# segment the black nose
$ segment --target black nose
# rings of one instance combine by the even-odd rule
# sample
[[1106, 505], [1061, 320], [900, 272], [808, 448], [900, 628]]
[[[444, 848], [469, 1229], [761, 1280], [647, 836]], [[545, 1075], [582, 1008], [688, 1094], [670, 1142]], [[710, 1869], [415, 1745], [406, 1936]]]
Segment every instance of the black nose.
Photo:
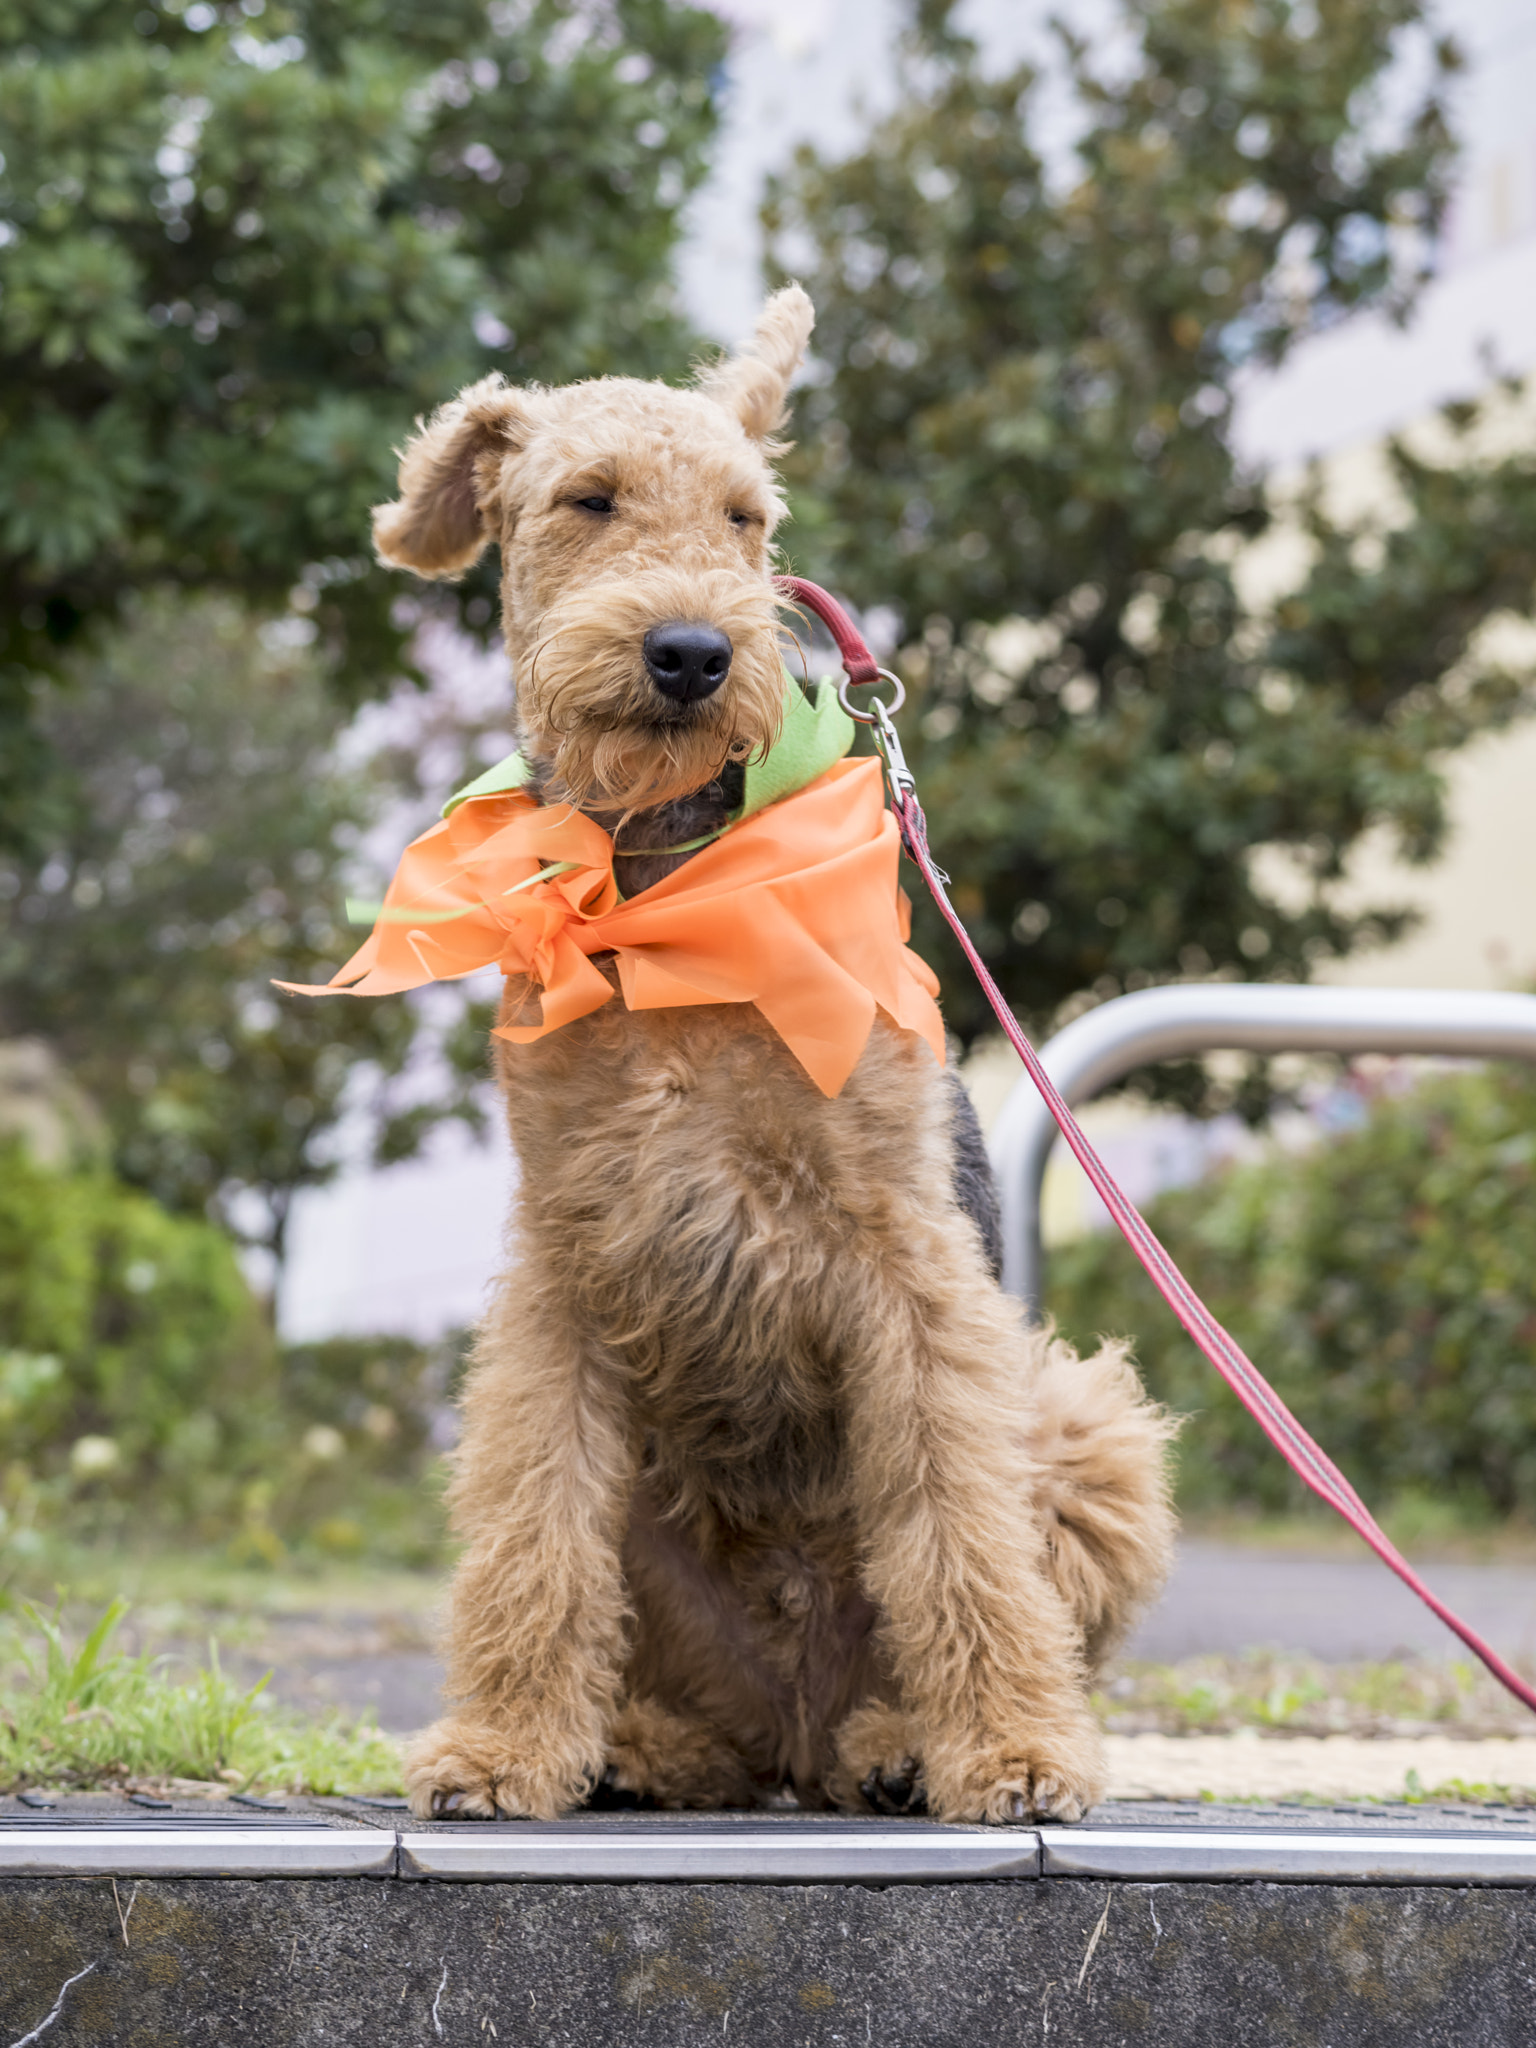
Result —
[[725, 682], [732, 660], [732, 642], [722, 631], [705, 624], [670, 620], [648, 631], [642, 645], [643, 659], [652, 681], [663, 694], [679, 702], [698, 702], [713, 694]]

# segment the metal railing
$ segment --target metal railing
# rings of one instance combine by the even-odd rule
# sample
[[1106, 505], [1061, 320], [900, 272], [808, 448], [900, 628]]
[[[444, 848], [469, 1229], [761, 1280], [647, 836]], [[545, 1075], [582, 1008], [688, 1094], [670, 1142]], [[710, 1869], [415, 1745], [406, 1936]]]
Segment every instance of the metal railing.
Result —
[[[1070, 1106], [1080, 1104], [1139, 1066], [1215, 1050], [1412, 1054], [1536, 1060], [1536, 996], [1516, 993], [1398, 989], [1359, 989], [1261, 984], [1206, 984], [1158, 988], [1115, 999], [1089, 1012], [1058, 1033], [1041, 1050], [1043, 1065]], [[1042, 1301], [1041, 1190], [1057, 1126], [1027, 1076], [1020, 1076], [998, 1119], [988, 1146], [999, 1187], [1004, 1252], [1003, 1285], [1031, 1305]]]

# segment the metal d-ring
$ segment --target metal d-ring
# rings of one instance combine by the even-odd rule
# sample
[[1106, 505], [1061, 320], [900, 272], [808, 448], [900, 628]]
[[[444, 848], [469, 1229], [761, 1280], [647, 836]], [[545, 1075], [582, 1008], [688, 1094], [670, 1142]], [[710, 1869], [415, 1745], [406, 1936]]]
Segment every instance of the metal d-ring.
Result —
[[[850, 702], [847, 693], [854, 685], [851, 678], [845, 676], [838, 686], [838, 701], [845, 713], [860, 724], [873, 725], [878, 721], [876, 711], [860, 711]], [[894, 702], [885, 705], [881, 700], [876, 700], [889, 718], [901, 709], [905, 700], [905, 689], [901, 679], [888, 669], [877, 668], [876, 679], [884, 679], [893, 685], [896, 693]], [[861, 683], [858, 687], [868, 686]]]

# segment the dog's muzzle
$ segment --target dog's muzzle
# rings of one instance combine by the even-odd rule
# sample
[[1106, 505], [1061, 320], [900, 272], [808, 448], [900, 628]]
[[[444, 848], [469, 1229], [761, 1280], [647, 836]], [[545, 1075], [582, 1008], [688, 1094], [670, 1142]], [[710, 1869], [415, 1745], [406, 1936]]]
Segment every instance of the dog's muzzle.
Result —
[[714, 627], [697, 622], [669, 621], [651, 629], [643, 638], [642, 653], [648, 676], [662, 694], [678, 703], [694, 703], [708, 698], [725, 682], [730, 670], [734, 648], [726, 634]]

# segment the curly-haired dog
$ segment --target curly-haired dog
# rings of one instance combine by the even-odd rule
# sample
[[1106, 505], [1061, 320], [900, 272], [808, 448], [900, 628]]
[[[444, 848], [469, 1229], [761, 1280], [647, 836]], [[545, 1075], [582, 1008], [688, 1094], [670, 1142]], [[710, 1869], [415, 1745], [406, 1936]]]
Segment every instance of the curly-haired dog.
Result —
[[[1026, 1322], [994, 1278], [995, 1230], [973, 1114], [925, 1041], [880, 1015], [842, 1091], [828, 1098], [750, 1002], [639, 1009], [617, 999], [498, 1055], [520, 1173], [509, 1270], [477, 1341], [451, 1498], [465, 1549], [453, 1586], [447, 1638], [449, 1714], [415, 1741], [407, 1772], [415, 1812], [552, 1816], [607, 1787], [667, 1806], [753, 1805], [791, 1786], [801, 1803], [984, 1820], [1079, 1815], [1102, 1790], [1100, 1739], [1087, 1702], [1091, 1672], [1162, 1578], [1171, 1546], [1163, 1416], [1146, 1402], [1121, 1349], [1084, 1359]], [[774, 743], [786, 702], [769, 555], [781, 503], [770, 466], [787, 390], [813, 325], [809, 299], [793, 286], [770, 298], [751, 344], [683, 390], [618, 378], [541, 391], [485, 379], [435, 416], [404, 452], [399, 500], [375, 514], [380, 556], [425, 576], [453, 577], [499, 543], [506, 638], [518, 674], [522, 756], [544, 805], [571, 804], [618, 835], [617, 884], [629, 900], [658, 885], [741, 805], [743, 763]], [[537, 992], [511, 982], [502, 1022], [537, 1012]]]

